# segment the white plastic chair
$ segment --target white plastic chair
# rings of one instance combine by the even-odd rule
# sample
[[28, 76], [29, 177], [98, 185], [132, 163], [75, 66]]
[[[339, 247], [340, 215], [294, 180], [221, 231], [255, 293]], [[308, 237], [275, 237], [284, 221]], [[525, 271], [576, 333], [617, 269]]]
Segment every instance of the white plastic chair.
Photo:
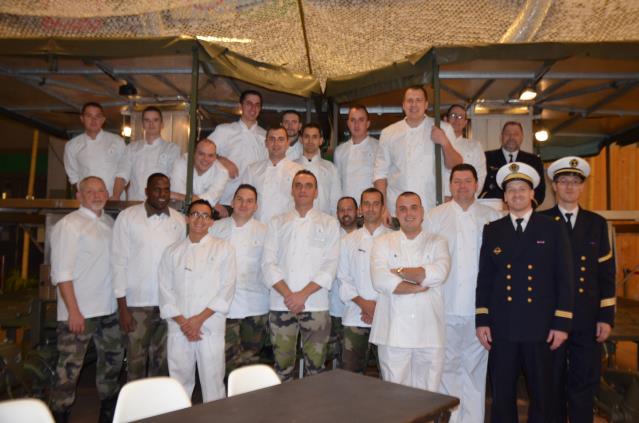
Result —
[[182, 385], [176, 380], [169, 377], [154, 377], [133, 381], [126, 384], [120, 391], [114, 414], [113, 423], [121, 423], [128, 422], [162, 414], [181, 409], [191, 407], [191, 401]]
[[263, 364], [256, 364], [239, 368], [234, 370], [229, 374], [228, 381], [228, 395], [229, 397], [264, 388], [280, 384], [280, 379], [272, 368]]
[[15, 422], [24, 423], [54, 423], [54, 419], [49, 409], [45, 403], [39, 399], [25, 398], [0, 402], [0, 422], [7, 423]]

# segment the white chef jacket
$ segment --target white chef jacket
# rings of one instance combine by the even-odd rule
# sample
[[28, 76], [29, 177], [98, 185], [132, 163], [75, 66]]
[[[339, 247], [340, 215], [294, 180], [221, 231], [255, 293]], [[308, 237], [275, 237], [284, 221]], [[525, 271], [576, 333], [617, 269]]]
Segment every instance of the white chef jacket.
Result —
[[289, 147], [286, 151], [286, 158], [287, 158], [292, 161], [295, 161], [302, 157], [303, 153], [303, 147], [301, 141], [301, 137], [298, 137], [298, 139], [295, 144], [289, 146]]
[[127, 208], [119, 214], [114, 225], [112, 245], [112, 262], [114, 279], [113, 284], [116, 299], [126, 296], [127, 305], [133, 307], [158, 306], [158, 265], [165, 247], [185, 238], [186, 226], [185, 220], [181, 213], [169, 208], [170, 216], [163, 215], [153, 215], [148, 218], [144, 203]]
[[[116, 304], [112, 286], [112, 274], [110, 266], [110, 244], [112, 235], [113, 219], [103, 212], [99, 218], [93, 211], [83, 207], [63, 217], [53, 228], [51, 234], [51, 281], [54, 286], [61, 282], [72, 281], [77, 303], [82, 314], [86, 318], [109, 315], [115, 312]], [[57, 321], [68, 321], [68, 311], [60, 293], [58, 291], [57, 308]]]
[[364, 190], [373, 186], [373, 172], [375, 159], [379, 145], [379, 141], [373, 137], [367, 136], [361, 143], [355, 144], [350, 140], [339, 145], [336, 149], [334, 155], [334, 162], [339, 174], [343, 195], [355, 198], [359, 203], [361, 194]]
[[361, 308], [351, 300], [358, 296], [366, 300], [377, 300], [378, 292], [372, 287], [370, 257], [374, 239], [391, 231], [381, 224], [372, 235], [365, 226], [341, 238], [340, 257], [338, 265], [337, 276], [340, 283], [340, 296], [346, 305], [342, 322], [344, 326], [359, 327], [370, 327], [371, 325], [361, 320]]
[[258, 192], [258, 208], [254, 216], [258, 220], [266, 224], [273, 216], [290, 211], [294, 208], [294, 204], [292, 194], [292, 182], [295, 175], [298, 171], [303, 169], [301, 165], [284, 158], [275, 165], [268, 159], [249, 165], [245, 173], [241, 176], [242, 183], [252, 184]]
[[448, 247], [451, 260], [451, 267], [444, 288], [445, 310], [446, 315], [471, 317], [475, 315], [475, 295], [479, 261], [479, 253], [481, 245], [484, 225], [501, 217], [500, 213], [492, 208], [475, 202], [465, 212], [453, 199], [429, 211], [425, 217], [423, 227], [425, 231], [435, 233], [447, 239]]
[[64, 167], [71, 184], [76, 184], [88, 176], [96, 176], [101, 178], [104, 182], [109, 193], [113, 193], [114, 182], [120, 162], [123, 158], [125, 150], [125, 144], [122, 138], [114, 134], [101, 130], [97, 135], [95, 139], [91, 139], [85, 132], [68, 141], [64, 150]]
[[[461, 155], [464, 163], [472, 165], [477, 172], [478, 184], [476, 195], [478, 196], [482, 191], [487, 172], [486, 165], [486, 160], [484, 150], [480, 142], [462, 137], [451, 139], [451, 142], [456, 151]], [[443, 191], [446, 195], [450, 195], [450, 190], [449, 185], [451, 170], [444, 167], [445, 170], [443, 182], [444, 181], [445, 190]]]
[[[329, 291], [329, 315], [333, 317], [342, 318], [343, 316], [345, 304], [340, 297], [340, 280], [336, 277], [333, 282]], [[343, 237], [348, 234], [341, 225], [339, 230], [340, 238], [340, 251]]]
[[[374, 180], [387, 179], [387, 201], [386, 206], [391, 214], [395, 215], [395, 203], [397, 198], [402, 192], [411, 191], [419, 195], [426, 211], [436, 206], [435, 153], [435, 144], [430, 137], [431, 131], [435, 121], [431, 118], [425, 117], [424, 121], [416, 128], [412, 128], [407, 124], [405, 119], [395, 123], [383, 129], [381, 135], [374, 166]], [[455, 139], [454, 131], [448, 123], [441, 121], [441, 126], [449, 140]], [[442, 153], [442, 176], [445, 168], [443, 152]]]
[[[337, 219], [313, 208], [302, 218], [296, 210], [276, 216], [269, 222], [262, 260], [262, 268], [266, 286], [270, 288], [277, 282], [284, 280], [293, 292], [303, 289], [308, 283], [314, 282], [322, 288], [312, 294], [306, 301], [305, 311], [327, 311], [329, 307], [328, 291], [335, 277], [339, 253], [339, 225]], [[275, 289], [271, 289], [270, 298], [270, 310], [279, 311], [288, 311], [283, 298]]]
[[233, 298], [236, 280], [235, 251], [229, 242], [207, 235], [197, 243], [193, 243], [188, 237], [167, 247], [160, 261], [158, 270], [159, 280], [160, 313], [162, 318], [167, 319], [170, 332], [181, 332], [179, 325], [172, 318], [182, 315], [186, 318], [201, 313], [206, 307], [216, 312], [203, 323], [202, 330], [205, 334], [224, 334], [226, 316]]
[[318, 185], [318, 196], [314, 202], [314, 207], [327, 214], [336, 216], [337, 203], [341, 197], [341, 187], [338, 173], [334, 164], [322, 158], [319, 152], [309, 161], [305, 156], [300, 157], [296, 162], [306, 169], [312, 172], [316, 177]]
[[[377, 303], [370, 336], [371, 343], [393, 347], [410, 348], [443, 348], [445, 339], [444, 302], [442, 285], [446, 278], [450, 265], [450, 258], [446, 240], [438, 235], [422, 232], [416, 238], [409, 240], [401, 230], [382, 235], [374, 240], [371, 256], [371, 270], [373, 286], [380, 294]], [[429, 288], [426, 292], [404, 295], [392, 294], [396, 287], [401, 282], [401, 278], [389, 270], [401, 267], [421, 267], [425, 269], [426, 276], [421, 285]]]
[[[193, 167], [193, 194], [207, 201], [214, 206], [220, 201], [225, 188], [229, 182], [229, 175], [227, 169], [216, 159], [211, 167], [200, 175]], [[187, 172], [188, 156], [185, 154], [175, 162], [171, 176], [171, 191], [182, 194], [186, 194]]]
[[[249, 129], [243, 121], [239, 120], [235, 122], [218, 125], [208, 138], [214, 141], [217, 147], [217, 154], [227, 158], [235, 163], [241, 176], [246, 170], [250, 164], [269, 158], [265, 145], [265, 139], [266, 131], [257, 124], [255, 124]], [[225, 188], [220, 203], [230, 205], [232, 202], [233, 196], [237, 188], [240, 184], [240, 177], [230, 180]]]
[[125, 152], [116, 176], [130, 182], [127, 198], [130, 201], [144, 201], [146, 198], [145, 190], [148, 178], [151, 174], [160, 173], [170, 177], [174, 163], [180, 156], [180, 148], [177, 144], [157, 138], [150, 144], [143, 139], [132, 143], [126, 146]]
[[252, 218], [242, 226], [238, 226], [232, 216], [215, 222], [209, 230], [211, 236], [228, 241], [234, 247], [237, 267], [236, 272], [236, 288], [234, 297], [227, 317], [234, 319], [240, 319], [251, 316], [259, 316], [269, 313], [269, 289], [264, 285], [261, 268], [261, 262], [266, 232], [266, 225]]

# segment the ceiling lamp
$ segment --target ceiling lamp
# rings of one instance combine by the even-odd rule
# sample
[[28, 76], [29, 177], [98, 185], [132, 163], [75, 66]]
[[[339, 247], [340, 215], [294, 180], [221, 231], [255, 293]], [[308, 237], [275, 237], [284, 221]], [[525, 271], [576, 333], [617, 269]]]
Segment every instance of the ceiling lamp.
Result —
[[545, 129], [541, 129], [537, 131], [536, 131], [534, 136], [535, 136], [536, 141], [540, 142], [544, 142], [548, 140], [549, 138], [549, 132]]
[[524, 101], [529, 101], [535, 99], [537, 96], [537, 92], [534, 88], [533, 86], [528, 86], [520, 93], [519, 100]]
[[137, 96], [138, 92], [136, 87], [132, 84], [128, 82], [125, 83], [119, 86], [118, 93], [120, 96], [129, 97], [133, 97]]

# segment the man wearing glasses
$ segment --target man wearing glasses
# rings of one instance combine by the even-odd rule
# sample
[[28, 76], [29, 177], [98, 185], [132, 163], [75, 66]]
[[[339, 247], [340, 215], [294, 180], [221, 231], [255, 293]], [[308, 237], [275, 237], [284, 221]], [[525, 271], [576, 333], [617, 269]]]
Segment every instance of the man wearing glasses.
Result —
[[160, 317], [158, 290], [158, 265], [164, 249], [175, 242], [183, 239], [186, 231], [184, 218], [181, 213], [169, 207], [170, 181], [165, 174], [155, 173], [149, 176], [146, 186], [146, 202], [130, 207], [120, 213], [114, 225], [112, 247], [112, 265], [114, 277], [114, 289], [118, 304], [120, 326], [128, 338], [127, 351], [128, 366], [127, 373], [129, 381], [147, 377], [167, 375], [166, 347], [167, 325]]
[[229, 242], [214, 237], [208, 234], [208, 230], [213, 224], [211, 204], [204, 200], [197, 200], [189, 205], [186, 221], [190, 227], [187, 238], [168, 247], [163, 254], [158, 271], [159, 279], [160, 305], [162, 318], [167, 319], [169, 327], [168, 342], [168, 364], [170, 376], [178, 380], [183, 385], [190, 398], [194, 389], [196, 364], [204, 403], [225, 397], [223, 380], [225, 372], [224, 347], [225, 322], [231, 303], [235, 289], [236, 268], [235, 263], [235, 250]]

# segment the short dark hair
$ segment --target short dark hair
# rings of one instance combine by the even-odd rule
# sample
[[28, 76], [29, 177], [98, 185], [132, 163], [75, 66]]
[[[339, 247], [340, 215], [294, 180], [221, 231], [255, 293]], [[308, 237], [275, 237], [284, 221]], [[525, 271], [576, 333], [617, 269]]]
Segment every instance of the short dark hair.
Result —
[[104, 112], [103, 106], [100, 103], [91, 101], [92, 102], [88, 102], [84, 103], [81, 109], [81, 114], [84, 114], [85, 110], [89, 107], [93, 107], [98, 108], [103, 114]]
[[285, 134], [287, 139], [288, 139], [288, 133], [286, 129], [282, 125], [276, 124], [278, 125], [273, 125], [268, 127], [266, 130], [266, 134], [265, 139], [268, 138], [269, 133], [273, 131], [280, 130], [284, 131]]
[[163, 116], [161, 111], [158, 107], [154, 106], [147, 106], [142, 112], [142, 118], [144, 118], [144, 115], [148, 112], [155, 112], [159, 114], [161, 122], [162, 120], [163, 122]]
[[362, 193], [360, 199], [360, 205], [363, 201], [364, 194], [371, 193], [376, 193], [380, 195], [382, 205], [384, 205], [384, 196], [382, 192], [378, 189], [373, 187], [372, 187], [365, 189]]
[[191, 212], [193, 207], [197, 205], [204, 205], [208, 207], [210, 211], [211, 217], [213, 217], [213, 208], [211, 204], [207, 200], [203, 199], [199, 199], [190, 203], [187, 209], [187, 217]]
[[454, 108], [460, 108], [465, 111], [466, 111], [466, 106], [459, 104], [452, 104], [447, 110], [445, 115], [448, 116], [449, 116]]
[[419, 200], [421, 206], [422, 202], [422, 201], [420, 196], [416, 193], [412, 191], [404, 191], [406, 192], [402, 192], [397, 198], [397, 200], [400, 198], [405, 197], [416, 196]]
[[256, 189], [253, 185], [244, 183], [246, 184], [240, 184], [236, 190], [233, 196], [233, 198], [235, 198], [239, 192], [240, 190], [245, 189], [252, 191], [255, 195], [256, 201], [258, 197], [258, 193]]
[[368, 120], [369, 118], [369, 113], [367, 109], [363, 104], [358, 103], [350, 106], [349, 107], [349, 115], [351, 110], [360, 110], [364, 112]]
[[451, 170], [449, 181], [452, 181], [454, 173], [460, 171], [458, 172], [465, 171], [470, 171], [472, 174], [476, 182], [478, 181], [478, 176], [475, 167], [470, 164], [466, 163], [460, 163], [462, 164], [455, 165]]
[[283, 121], [285, 115], [290, 114], [295, 114], [298, 118], [301, 124], [302, 120], [302, 116], [298, 111], [291, 109], [287, 109], [289, 110], [286, 110], [281, 113], [281, 117], [280, 120]]
[[316, 189], [318, 186], [317, 179], [315, 175], [309, 170], [305, 169], [303, 169], [296, 172], [293, 179], [293, 184], [295, 179], [295, 178], [299, 176], [300, 175], [308, 175], [312, 177], [314, 179]]
[[518, 126], [523, 134], [523, 127], [521, 123], [517, 121], [508, 121], [503, 125], [501, 133], [503, 134], [504, 131], [507, 126]]
[[348, 200], [352, 201], [356, 209], [358, 208], [358, 205], [356, 199], [350, 196], [343, 196], [338, 200], [337, 204], [339, 207], [339, 203], [343, 201], [344, 200]]
[[321, 128], [318, 124], [313, 122], [308, 122], [310, 123], [306, 123], [302, 126], [301, 133], [304, 134], [305, 130], [309, 128], [314, 128], [318, 130], [320, 134], [320, 137], [323, 137], [323, 132]]
[[166, 175], [162, 173], [158, 172], [152, 174], [147, 178], [147, 182], [146, 187], [149, 187], [153, 179], [166, 178], [169, 182], [170, 183], [170, 178]]
[[403, 93], [402, 99], [404, 99], [406, 97], [406, 93], [410, 90], [417, 90], [422, 91], [425, 97], [425, 100], [428, 101], [428, 94], [424, 86], [420, 85], [413, 85], [406, 88]]
[[239, 103], [243, 103], [247, 96], [252, 95], [259, 97], [260, 101], [260, 103], [263, 103], [263, 99], [261, 93], [255, 90], [250, 89], [244, 91], [240, 94]]

